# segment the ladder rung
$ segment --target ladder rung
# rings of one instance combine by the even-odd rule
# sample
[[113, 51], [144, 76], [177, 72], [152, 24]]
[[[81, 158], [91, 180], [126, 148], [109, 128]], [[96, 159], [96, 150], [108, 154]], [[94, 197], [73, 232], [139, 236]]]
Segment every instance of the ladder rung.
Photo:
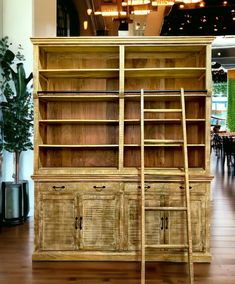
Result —
[[145, 210], [149, 210], [164, 211], [187, 211], [187, 207], [156, 207], [153, 206], [149, 207], [145, 207]]
[[182, 109], [144, 109], [144, 112], [147, 113], [175, 113], [182, 112]]
[[170, 244], [159, 244], [155, 245], [145, 245], [145, 248], [157, 248], [162, 249], [160, 248], [165, 249], [163, 248], [168, 249], [179, 249], [184, 248], [184, 249], [188, 248], [188, 245], [186, 244], [180, 244], [176, 245]]
[[169, 140], [161, 139], [144, 139], [144, 142], [147, 143], [154, 143], [158, 144], [156, 143], [171, 144], [177, 144], [181, 143], [182, 145], [183, 141], [184, 140], [175, 140], [171, 139], [173, 140], [167, 139]]

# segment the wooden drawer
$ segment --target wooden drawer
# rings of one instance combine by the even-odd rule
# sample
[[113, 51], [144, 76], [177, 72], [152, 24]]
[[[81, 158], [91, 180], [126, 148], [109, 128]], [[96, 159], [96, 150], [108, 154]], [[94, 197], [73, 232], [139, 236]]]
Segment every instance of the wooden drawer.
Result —
[[[145, 185], [145, 191], [147, 192], [156, 191], [156, 190], [160, 191], [170, 189], [170, 190], [179, 188], [179, 184], [175, 183], [166, 183], [160, 182], [162, 183], [156, 183], [146, 182]], [[131, 192], [141, 192], [141, 187], [140, 183], [125, 183], [124, 188], [126, 192], [130, 191]]]
[[120, 189], [121, 189], [121, 183], [103, 182], [88, 182], [86, 183], [80, 183], [79, 185], [79, 189], [89, 191], [103, 192], [103, 191], [108, 193], [108, 192], [112, 191], [116, 191]]
[[74, 183], [60, 182], [52, 182], [48, 183], [46, 182], [44, 183], [40, 183], [40, 191], [52, 191], [59, 192], [72, 191], [76, 190], [81, 191], [85, 190], [86, 191], [94, 191], [98, 192], [105, 191], [116, 191], [120, 189], [122, 184], [118, 183], [96, 182], [83, 182], [79, 183], [79, 182]]
[[76, 190], [78, 187], [77, 183], [58, 182], [57, 182], [47, 182], [43, 183], [39, 183], [39, 190], [42, 191], [48, 191], [59, 192], [63, 192], [72, 190]]
[[[184, 192], [184, 184], [182, 183], [172, 183], [174, 182], [166, 183], [168, 182], [162, 183], [151, 183], [151, 182], [145, 184], [145, 191], [148, 192], [158, 191], [171, 192]], [[125, 182], [124, 187], [125, 192], [133, 192], [140, 193], [141, 191], [141, 187], [140, 183], [126, 183]], [[207, 189], [209, 185], [206, 183], [190, 183], [189, 188], [190, 186], [190, 191], [197, 192], [197, 191], [201, 192], [205, 192]]]

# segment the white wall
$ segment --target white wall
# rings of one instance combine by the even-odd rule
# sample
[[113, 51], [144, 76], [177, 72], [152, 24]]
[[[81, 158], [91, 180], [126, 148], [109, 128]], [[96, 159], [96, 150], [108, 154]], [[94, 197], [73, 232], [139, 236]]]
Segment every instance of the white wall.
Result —
[[33, 37], [52, 37], [56, 36], [56, 20], [57, 22], [56, 15], [56, 9], [57, 1], [55, 0], [32, 0], [33, 2]]
[[3, 0], [0, 0], [0, 38], [2, 38], [3, 26], [3, 16], [2, 18], [3, 12]]
[[[32, 45], [30, 39], [32, 35], [32, 0], [0, 0], [3, 3], [1, 12], [1, 4], [0, 7], [0, 20], [1, 18], [3, 23], [2, 28], [2, 36], [8, 36], [9, 40], [12, 44], [12, 50], [16, 52], [19, 43], [23, 48], [22, 54], [23, 53], [26, 59], [25, 64], [25, 68], [27, 76], [32, 71], [33, 63], [33, 56]], [[34, 214], [33, 213], [33, 199], [34, 195], [33, 182], [31, 176], [33, 173], [33, 151], [28, 151], [22, 153], [20, 161], [21, 169], [21, 174], [20, 178], [23, 179], [29, 180], [30, 192], [30, 215]], [[4, 152], [3, 171], [3, 180], [12, 180], [13, 168], [13, 155], [10, 153]]]

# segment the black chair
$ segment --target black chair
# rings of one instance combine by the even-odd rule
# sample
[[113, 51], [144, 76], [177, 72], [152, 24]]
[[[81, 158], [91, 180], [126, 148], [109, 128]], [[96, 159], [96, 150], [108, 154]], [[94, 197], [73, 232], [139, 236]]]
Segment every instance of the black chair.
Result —
[[220, 156], [222, 152], [223, 145], [223, 141], [221, 137], [216, 133], [213, 133], [212, 135], [211, 148], [213, 148], [215, 152], [216, 156]]
[[234, 166], [235, 162], [235, 140], [233, 140], [233, 138], [224, 136], [226, 137], [223, 137], [223, 164], [224, 166], [225, 158], [227, 159], [227, 166]]

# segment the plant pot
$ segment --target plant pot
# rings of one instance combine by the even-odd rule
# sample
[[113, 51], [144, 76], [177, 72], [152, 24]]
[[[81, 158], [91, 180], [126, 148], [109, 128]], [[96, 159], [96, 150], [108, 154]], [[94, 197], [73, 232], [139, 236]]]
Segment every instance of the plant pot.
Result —
[[3, 224], [14, 225], [23, 223], [27, 218], [29, 211], [29, 198], [28, 181], [20, 181], [19, 183], [7, 182], [2, 182], [1, 194], [2, 200], [1, 205], [1, 221]]

